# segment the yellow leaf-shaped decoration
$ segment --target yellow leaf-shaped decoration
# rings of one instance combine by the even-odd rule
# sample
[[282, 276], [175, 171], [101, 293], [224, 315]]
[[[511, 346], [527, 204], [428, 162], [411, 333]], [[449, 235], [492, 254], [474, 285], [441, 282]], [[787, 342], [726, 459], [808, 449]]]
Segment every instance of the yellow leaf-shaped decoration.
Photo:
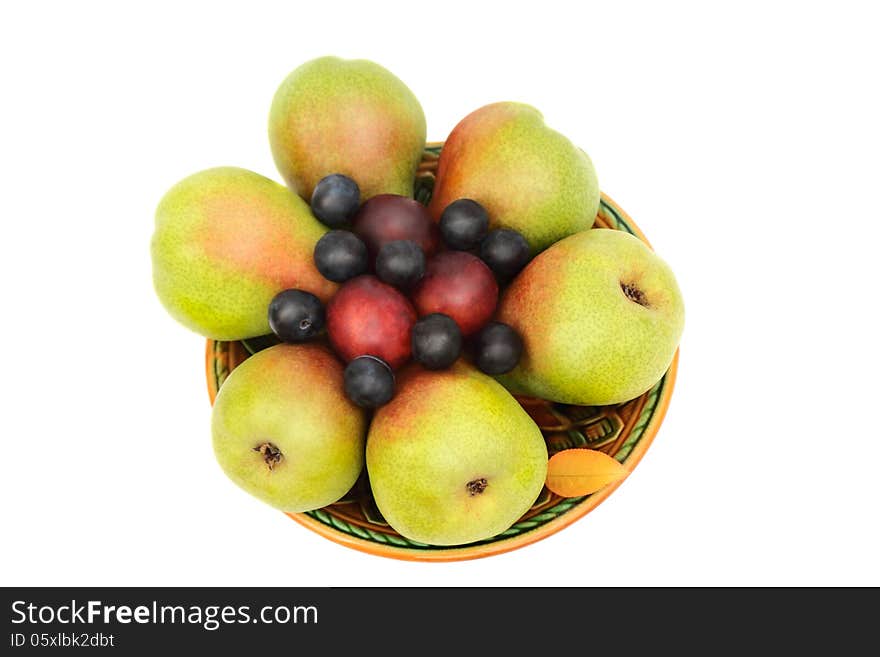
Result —
[[594, 493], [607, 485], [625, 477], [628, 471], [622, 464], [602, 452], [588, 449], [574, 448], [559, 452], [549, 459], [546, 485], [549, 490], [563, 497], [577, 497]]

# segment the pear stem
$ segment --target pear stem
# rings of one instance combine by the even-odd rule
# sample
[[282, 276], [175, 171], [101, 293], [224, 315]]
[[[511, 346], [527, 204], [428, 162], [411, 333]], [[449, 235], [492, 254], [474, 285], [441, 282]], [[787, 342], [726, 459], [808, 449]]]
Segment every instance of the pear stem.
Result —
[[470, 496], [474, 496], [481, 493], [485, 490], [487, 486], [487, 482], [486, 478], [481, 478], [470, 481], [466, 484], [466, 488]]
[[621, 282], [620, 286], [626, 297], [635, 303], [645, 307], [649, 306], [645, 293], [633, 284]]
[[261, 454], [266, 465], [270, 471], [283, 460], [284, 456], [280, 449], [272, 443], [267, 441], [253, 448], [253, 451], [259, 452]]

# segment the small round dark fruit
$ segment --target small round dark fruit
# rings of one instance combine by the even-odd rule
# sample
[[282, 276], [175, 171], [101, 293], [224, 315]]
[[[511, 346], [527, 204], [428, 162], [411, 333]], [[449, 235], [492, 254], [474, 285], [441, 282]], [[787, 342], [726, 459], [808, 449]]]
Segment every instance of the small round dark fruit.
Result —
[[360, 191], [356, 182], [347, 176], [340, 174], [332, 174], [320, 180], [313, 190], [310, 203], [312, 212], [319, 221], [332, 228], [338, 228], [349, 222], [357, 211], [360, 205]]
[[277, 294], [270, 303], [268, 314], [269, 325], [274, 334], [284, 342], [302, 342], [314, 336], [322, 330], [325, 324], [325, 312], [321, 301], [314, 295], [306, 291], [294, 289], [288, 289]]
[[344, 387], [347, 397], [358, 406], [365, 408], [376, 408], [385, 404], [393, 398], [395, 383], [391, 368], [382, 360], [373, 356], [365, 355], [354, 359], [346, 367], [344, 371]]
[[503, 278], [512, 278], [527, 264], [530, 258], [530, 247], [524, 237], [516, 231], [502, 228], [491, 231], [482, 242], [480, 246], [480, 257], [497, 275]]
[[384, 282], [402, 289], [407, 289], [419, 281], [425, 273], [426, 261], [424, 253], [418, 244], [410, 240], [397, 240], [385, 243], [380, 249], [376, 261], [376, 274]]
[[433, 313], [418, 320], [412, 330], [412, 353], [414, 358], [427, 369], [437, 370], [449, 367], [456, 361], [461, 351], [462, 339], [461, 331], [455, 321], [447, 315], [440, 313]]
[[340, 283], [360, 275], [366, 273], [369, 267], [369, 258], [366, 246], [354, 233], [342, 230], [332, 230], [321, 237], [316, 244], [314, 252], [314, 261], [317, 268], [322, 275], [329, 280]]
[[502, 374], [510, 371], [516, 366], [522, 354], [523, 348], [522, 340], [513, 328], [506, 324], [499, 322], [493, 322], [485, 326], [477, 336], [475, 348], [475, 361], [478, 368], [485, 373], [492, 375]]
[[457, 250], [469, 250], [478, 246], [487, 235], [489, 222], [488, 214], [484, 208], [474, 200], [463, 198], [450, 203], [444, 210], [440, 218], [439, 227], [443, 240], [449, 248]]

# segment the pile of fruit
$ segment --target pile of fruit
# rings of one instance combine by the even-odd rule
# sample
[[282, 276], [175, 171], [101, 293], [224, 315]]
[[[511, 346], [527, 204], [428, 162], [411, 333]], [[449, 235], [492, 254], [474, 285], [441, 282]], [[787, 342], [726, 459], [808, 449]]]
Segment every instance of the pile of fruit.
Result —
[[[333, 174], [319, 181], [311, 197], [311, 208], [317, 219], [334, 228], [320, 238], [314, 249], [314, 263], [320, 273], [330, 281], [343, 284], [325, 308], [318, 297], [306, 290], [292, 289], [280, 292], [269, 305], [269, 325], [276, 336], [285, 342], [298, 343], [319, 335], [326, 323], [327, 337], [335, 350], [348, 364], [344, 371], [345, 392], [356, 405], [374, 409], [387, 403], [394, 394], [394, 372], [412, 357], [425, 368], [433, 370], [449, 368], [460, 356], [463, 339], [476, 334], [473, 360], [480, 370], [491, 375], [509, 372], [517, 364], [522, 350], [522, 340], [508, 324], [490, 321], [497, 306], [499, 286], [496, 276], [503, 281], [515, 275], [529, 260], [529, 246], [520, 233], [502, 227], [489, 232], [488, 212], [472, 199], [460, 199], [447, 206], [440, 217], [439, 232], [448, 250], [438, 254], [438, 229], [423, 205], [405, 196], [387, 194], [376, 196], [361, 205], [358, 184], [343, 174]], [[352, 231], [339, 229], [350, 222]], [[479, 249], [480, 257], [467, 252]]]
[[529, 508], [546, 486], [559, 495], [574, 497], [590, 494], [627, 474], [625, 468], [604, 453], [587, 449], [567, 449], [550, 458], [541, 432], [513, 394], [578, 405], [613, 405], [640, 396], [660, 379], [670, 365], [683, 329], [682, 297], [669, 267], [636, 237], [617, 230], [593, 229], [601, 193], [590, 157], [544, 123], [536, 109], [510, 101], [486, 106], [464, 118], [449, 136], [440, 155], [429, 204], [414, 200], [414, 183], [425, 145], [425, 116], [413, 93], [391, 73], [372, 62], [325, 57], [301, 65], [281, 84], [272, 103], [268, 128], [272, 152], [287, 187], [244, 169], [226, 167], [202, 171], [176, 184], [158, 205], [152, 251], [155, 290], [168, 311], [184, 325], [214, 340], [270, 339], [274, 344], [247, 359], [230, 374], [217, 395], [211, 420], [215, 452], [222, 469], [238, 486], [285, 512], [303, 512], [329, 505], [347, 494], [365, 468], [376, 505], [392, 528], [410, 540], [432, 545], [459, 545], [490, 538], [510, 528]]

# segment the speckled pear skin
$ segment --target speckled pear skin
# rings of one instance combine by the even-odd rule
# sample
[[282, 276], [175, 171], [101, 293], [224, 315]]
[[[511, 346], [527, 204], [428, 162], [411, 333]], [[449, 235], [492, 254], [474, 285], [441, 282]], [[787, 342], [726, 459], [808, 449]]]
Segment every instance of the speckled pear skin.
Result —
[[219, 340], [237, 340], [269, 333], [268, 306], [273, 296], [282, 290], [290, 288], [305, 289], [327, 302], [337, 286], [322, 277], [313, 264], [314, 245], [327, 229], [315, 219], [306, 203], [282, 185], [248, 170], [223, 166], [199, 172], [181, 181], [169, 190], [158, 205], [151, 245], [154, 287], [162, 303], [173, 317], [189, 328], [207, 337]]
[[[594, 229], [563, 239], [532, 260], [506, 291], [500, 304], [499, 319], [515, 328], [523, 338], [524, 352], [519, 364], [513, 371], [497, 378], [512, 392], [564, 403], [582, 405], [608, 405], [628, 401], [650, 389], [663, 375], [671, 364], [684, 327], [684, 307], [681, 293], [673, 273], [667, 264], [636, 237], [622, 231]], [[636, 285], [644, 294], [645, 307], [627, 297], [620, 283]]]
[[[337, 501], [351, 489], [363, 468], [365, 435], [367, 426], [365, 413], [346, 398], [343, 388], [343, 365], [327, 348], [317, 344], [282, 344], [261, 351], [238, 366], [224, 382], [216, 398], [212, 413], [212, 431], [214, 452], [221, 467], [233, 482], [254, 496], [285, 512], [302, 512], [322, 507]], [[270, 442], [284, 457], [270, 470], [257, 447]]]
[[426, 129], [425, 115], [417, 99], [405, 84], [386, 69], [368, 60], [347, 60], [336, 57], [323, 57], [307, 62], [296, 69], [282, 82], [273, 99], [269, 120], [269, 140], [277, 167], [288, 185], [306, 200], [310, 199], [314, 187], [323, 177], [335, 173], [346, 174], [359, 184], [362, 201], [383, 193], [412, 196], [415, 174], [425, 145]]
[[[398, 376], [396, 397], [376, 412], [369, 431], [366, 454], [367, 467], [375, 502], [386, 520], [398, 533], [414, 541], [435, 545], [458, 545], [489, 538], [506, 530], [528, 510], [543, 488], [547, 466], [547, 447], [539, 428], [513, 397], [496, 381], [460, 360], [448, 370], [429, 371], [412, 364]], [[467, 483], [486, 479], [483, 491], [472, 495]]]
[[511, 102], [501, 102], [484, 106], [464, 118], [451, 132], [440, 154], [434, 192], [428, 209], [437, 221], [447, 205], [460, 198], [470, 198], [485, 206], [490, 218], [490, 228], [504, 227], [519, 231], [527, 240], [534, 254], [572, 233], [588, 229], [593, 225], [599, 205], [600, 193], [596, 172], [589, 157], [561, 134], [547, 127], [540, 112], [529, 105]]

